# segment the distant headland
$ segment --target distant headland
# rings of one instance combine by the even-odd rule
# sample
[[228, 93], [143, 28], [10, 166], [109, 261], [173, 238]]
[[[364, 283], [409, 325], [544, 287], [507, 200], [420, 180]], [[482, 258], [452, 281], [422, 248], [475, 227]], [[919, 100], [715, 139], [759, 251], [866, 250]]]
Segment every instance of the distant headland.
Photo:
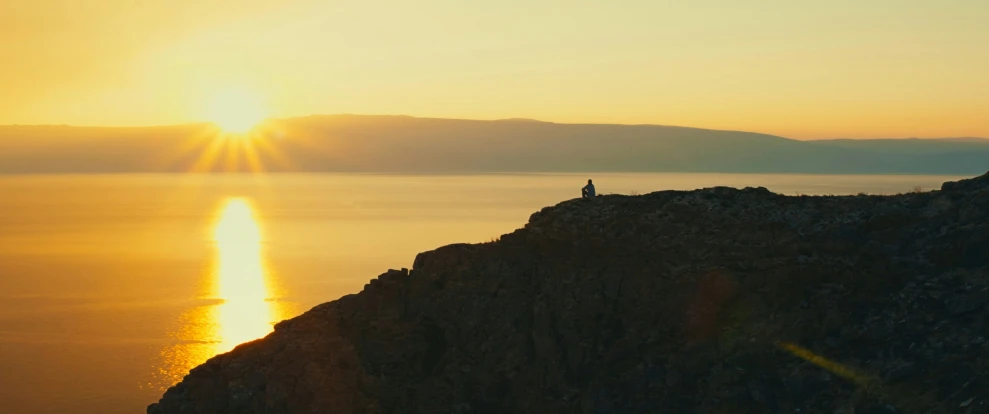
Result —
[[524, 119], [509, 119], [489, 121], [360, 115], [317, 115], [304, 117], [268, 120], [246, 135], [227, 135], [211, 124], [141, 127], [0, 126], [0, 174], [93, 173], [279, 172], [440, 173], [566, 172], [658, 172], [975, 175], [989, 167], [989, 140], [981, 138], [834, 140], [803, 141], [759, 133], [653, 125], [563, 124]]

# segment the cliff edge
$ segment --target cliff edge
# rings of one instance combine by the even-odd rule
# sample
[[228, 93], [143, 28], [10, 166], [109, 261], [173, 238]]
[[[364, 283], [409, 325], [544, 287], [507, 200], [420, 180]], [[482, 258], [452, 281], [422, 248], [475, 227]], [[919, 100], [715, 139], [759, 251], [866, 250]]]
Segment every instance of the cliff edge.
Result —
[[491, 243], [451, 245], [418, 255], [411, 270], [391, 270], [369, 282], [361, 292], [318, 306], [296, 318], [279, 323], [272, 334], [208, 360], [148, 408], [148, 414], [197, 413], [792, 413], [989, 412], [989, 225], [989, 174], [944, 185], [940, 191], [889, 196], [787, 197], [760, 188], [665, 191], [639, 196], [605, 196], [567, 201], [534, 214], [526, 226]]

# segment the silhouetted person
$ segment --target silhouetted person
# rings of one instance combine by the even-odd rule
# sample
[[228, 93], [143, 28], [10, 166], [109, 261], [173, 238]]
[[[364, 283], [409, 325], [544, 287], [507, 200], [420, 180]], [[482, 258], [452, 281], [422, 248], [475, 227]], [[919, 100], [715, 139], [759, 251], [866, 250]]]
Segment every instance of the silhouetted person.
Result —
[[582, 198], [588, 198], [595, 197], [596, 194], [594, 185], [593, 184], [591, 179], [589, 179], [587, 185], [582, 188]]

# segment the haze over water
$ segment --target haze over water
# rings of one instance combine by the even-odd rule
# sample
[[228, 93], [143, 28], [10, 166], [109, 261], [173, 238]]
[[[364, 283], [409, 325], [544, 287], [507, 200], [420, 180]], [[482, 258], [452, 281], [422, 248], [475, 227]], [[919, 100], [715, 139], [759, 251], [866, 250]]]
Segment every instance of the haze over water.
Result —
[[[297, 315], [315, 305], [358, 291], [368, 280], [390, 268], [410, 267], [417, 253], [451, 243], [484, 242], [523, 226], [532, 212], [577, 196], [587, 175], [508, 175], [440, 176], [291, 174], [283, 175], [57, 175], [0, 177], [0, 413], [138, 413], [191, 368], [212, 356], [271, 332], [273, 323]], [[714, 186], [762, 186], [786, 194], [820, 194], [895, 193], [934, 188], [959, 177], [921, 176], [828, 176], [677, 174], [595, 174], [598, 193], [643, 193], [667, 189], [690, 189]]]

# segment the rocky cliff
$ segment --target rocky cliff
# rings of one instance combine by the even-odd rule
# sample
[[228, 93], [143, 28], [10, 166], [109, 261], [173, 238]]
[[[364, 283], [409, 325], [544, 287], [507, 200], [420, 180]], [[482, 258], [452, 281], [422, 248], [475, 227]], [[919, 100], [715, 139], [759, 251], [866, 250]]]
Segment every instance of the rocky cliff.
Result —
[[149, 413], [790, 413], [989, 412], [989, 198], [989, 175], [944, 185], [940, 191], [893, 196], [785, 197], [760, 188], [716, 188], [687, 192], [665, 191], [639, 196], [606, 196], [568, 201], [535, 213], [525, 227], [487, 244], [447, 246], [418, 255], [411, 270], [392, 270], [371, 281], [361, 292], [318, 306], [296, 318], [279, 323], [272, 334], [207, 361], [147, 409]]

